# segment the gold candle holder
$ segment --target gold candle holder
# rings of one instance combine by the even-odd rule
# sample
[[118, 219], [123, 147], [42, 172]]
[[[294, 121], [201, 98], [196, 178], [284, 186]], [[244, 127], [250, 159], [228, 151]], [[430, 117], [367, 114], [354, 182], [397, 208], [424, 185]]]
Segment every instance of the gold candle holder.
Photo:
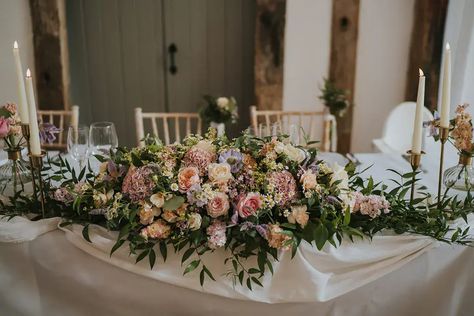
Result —
[[425, 153], [422, 150], [421, 153], [414, 153], [410, 150], [406, 153], [410, 155], [410, 164], [412, 168], [412, 182], [411, 186], [410, 203], [413, 203], [413, 201], [415, 193], [415, 188], [416, 172], [420, 166], [421, 162], [421, 155]]
[[34, 169], [33, 166], [33, 160], [31, 155], [30, 140], [30, 128], [29, 124], [26, 124], [22, 123], [21, 126], [22, 133], [24, 140], [25, 138], [27, 149], [28, 149], [29, 161], [31, 169], [33, 188], [33, 193], [35, 198], [37, 198], [36, 182]]
[[[40, 155], [35, 155], [31, 154], [29, 155], [31, 164], [32, 174], [37, 173], [37, 176], [38, 188], [40, 195], [40, 200], [43, 218], [45, 218], [45, 196], [44, 191], [43, 180], [41, 174], [42, 169], [43, 165], [43, 159], [46, 154], [46, 152], [42, 151]], [[37, 186], [36, 185], [33, 181], [33, 187]]]
[[441, 143], [440, 158], [439, 172], [438, 187], [438, 207], [440, 207], [441, 201], [441, 195], [442, 183], [443, 173], [444, 153], [445, 144], [448, 139], [449, 135], [449, 132], [450, 128], [448, 127], [440, 127], [439, 130], [439, 138]]

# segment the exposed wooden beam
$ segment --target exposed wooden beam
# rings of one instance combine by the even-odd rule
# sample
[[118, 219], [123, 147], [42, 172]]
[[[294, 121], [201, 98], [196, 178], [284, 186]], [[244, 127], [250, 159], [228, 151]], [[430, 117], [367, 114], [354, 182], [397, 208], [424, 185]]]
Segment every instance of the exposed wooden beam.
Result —
[[[344, 89], [349, 92], [348, 97], [350, 103], [353, 104], [355, 79], [358, 31], [359, 7], [360, 5], [359, 0], [333, 0], [332, 17], [330, 67], [329, 78], [337, 88]], [[353, 106], [351, 105], [342, 118], [337, 118], [338, 127], [337, 131], [338, 137], [338, 152], [345, 153], [350, 152], [351, 141], [353, 110]]]
[[34, 74], [37, 90], [38, 105], [40, 109], [65, 109], [69, 107], [69, 74], [66, 25], [65, 14], [65, 5], [64, 0], [30, 0], [30, 6], [32, 21], [33, 37], [36, 75]]
[[284, 39], [286, 7], [286, 0], [257, 0], [256, 13], [255, 57], [255, 92], [258, 109], [267, 109], [282, 110], [283, 84]]
[[439, 0], [435, 1], [429, 0], [415, 0], [414, 16], [415, 16], [411, 41], [409, 64], [407, 77], [406, 94], [405, 93], [406, 100], [415, 101], [417, 97], [418, 68], [422, 69], [426, 76], [425, 101], [425, 105], [432, 110], [437, 109], [438, 91], [438, 85], [440, 77], [440, 70], [443, 47], [444, 28], [449, 0]]

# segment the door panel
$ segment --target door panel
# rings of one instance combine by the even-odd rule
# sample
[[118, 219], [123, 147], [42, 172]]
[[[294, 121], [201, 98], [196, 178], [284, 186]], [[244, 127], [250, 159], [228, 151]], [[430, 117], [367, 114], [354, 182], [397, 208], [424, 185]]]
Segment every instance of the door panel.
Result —
[[[68, 31], [70, 54], [71, 82], [71, 100], [80, 106], [82, 124], [105, 120], [116, 122], [120, 145], [135, 145], [133, 109], [139, 105], [144, 111], [165, 112], [196, 112], [203, 94], [235, 96], [239, 103], [240, 124], [232, 128], [235, 132], [248, 126], [248, 107], [254, 101], [253, 82], [253, 63], [255, 4], [252, 0], [110, 0], [99, 1], [91, 0], [67, 0]], [[173, 42], [177, 46], [176, 63], [178, 70], [174, 75], [169, 72], [170, 60], [168, 48]]]

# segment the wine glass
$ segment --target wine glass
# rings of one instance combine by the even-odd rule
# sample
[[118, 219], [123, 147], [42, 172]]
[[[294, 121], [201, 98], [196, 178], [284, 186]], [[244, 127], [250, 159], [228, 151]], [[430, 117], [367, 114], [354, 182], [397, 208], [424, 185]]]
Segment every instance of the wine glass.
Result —
[[89, 126], [80, 125], [78, 126], [70, 126], [68, 130], [67, 141], [67, 149], [72, 158], [78, 162], [81, 170], [83, 169], [84, 163], [88, 156], [89, 152]]
[[89, 139], [91, 150], [93, 154], [98, 154], [102, 155], [109, 156], [110, 150], [116, 148], [118, 145], [118, 140], [114, 124], [111, 122], [96, 122], [91, 125], [89, 135]]

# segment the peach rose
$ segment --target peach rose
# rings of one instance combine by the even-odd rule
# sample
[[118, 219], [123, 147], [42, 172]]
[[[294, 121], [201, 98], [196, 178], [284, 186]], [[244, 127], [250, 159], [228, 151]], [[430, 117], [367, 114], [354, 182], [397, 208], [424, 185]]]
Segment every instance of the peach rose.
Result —
[[300, 179], [300, 183], [302, 184], [303, 188], [305, 191], [315, 189], [317, 185], [317, 179], [316, 174], [309, 170], [306, 170], [302, 175]]
[[154, 193], [150, 198], [150, 202], [154, 205], [159, 208], [163, 207], [165, 201], [164, 194], [162, 193]]
[[178, 176], [178, 184], [180, 191], [185, 192], [189, 190], [192, 185], [197, 184], [200, 182], [199, 171], [196, 167], [191, 166], [183, 168], [179, 171]]
[[138, 214], [140, 219], [140, 223], [144, 225], [148, 225], [152, 223], [154, 219], [154, 217], [160, 215], [160, 211], [159, 209], [148, 204], [144, 204], [142, 208], [140, 209]]
[[262, 205], [262, 200], [260, 194], [251, 192], [244, 196], [240, 198], [240, 199], [237, 205], [237, 210], [240, 216], [240, 217], [245, 218], [252, 215], [255, 215], [258, 210]]
[[231, 168], [230, 164], [224, 163], [211, 163], [208, 167], [208, 175], [210, 180], [214, 183], [226, 183], [229, 181], [228, 180], [232, 179]]
[[219, 192], [215, 194], [215, 196], [208, 202], [207, 207], [207, 214], [213, 218], [216, 218], [220, 216], [227, 215], [228, 211], [230, 207], [229, 201], [227, 195], [221, 192]]
[[158, 220], [154, 222], [150, 225], [145, 228], [146, 232], [146, 236], [152, 238], [164, 239], [168, 237], [169, 236], [171, 232], [171, 228], [167, 225], [165, 221], [158, 219]]
[[287, 219], [288, 219], [288, 222], [293, 224], [297, 223], [303, 228], [305, 227], [309, 219], [309, 215], [307, 212], [307, 206], [305, 205], [301, 205], [299, 206], [293, 206], [292, 205], [290, 214]]

